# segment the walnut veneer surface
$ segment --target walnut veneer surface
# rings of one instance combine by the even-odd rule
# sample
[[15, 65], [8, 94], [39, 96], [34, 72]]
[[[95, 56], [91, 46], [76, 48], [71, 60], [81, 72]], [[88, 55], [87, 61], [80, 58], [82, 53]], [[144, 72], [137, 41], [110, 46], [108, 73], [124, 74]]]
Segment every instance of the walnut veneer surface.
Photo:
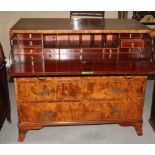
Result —
[[123, 33], [121, 32], [130, 33], [152, 33], [151, 29], [148, 28], [132, 19], [81, 19], [75, 18], [71, 19], [67, 18], [24, 18], [20, 20], [10, 29], [10, 33], [81, 33]]
[[133, 20], [125, 19], [20, 19], [10, 30], [11, 56], [12, 64], [9, 70], [9, 75], [15, 79], [15, 85], [19, 125], [19, 141], [23, 141], [28, 130], [35, 129], [39, 129], [45, 126], [66, 125], [117, 123], [123, 126], [128, 126], [130, 125], [134, 127], [138, 135], [142, 135], [142, 117], [147, 74], [155, 74], [153, 42], [152, 41], [152, 30]]
[[138, 135], [142, 135], [142, 118], [144, 99], [146, 83], [146, 77], [140, 76], [135, 77], [132, 79], [127, 79], [124, 77], [112, 76], [114, 77], [104, 77], [106, 76], [96, 77], [87, 76], [85, 77], [63, 77], [59, 78], [55, 77], [49, 77], [43, 80], [34, 77], [32, 78], [15, 78], [15, 84], [17, 104], [18, 115], [19, 121], [19, 139], [21, 142], [24, 138], [27, 131], [31, 129], [39, 129], [45, 126], [62, 125], [94, 124], [113, 123], [117, 123], [121, 125], [130, 125], [134, 126]]

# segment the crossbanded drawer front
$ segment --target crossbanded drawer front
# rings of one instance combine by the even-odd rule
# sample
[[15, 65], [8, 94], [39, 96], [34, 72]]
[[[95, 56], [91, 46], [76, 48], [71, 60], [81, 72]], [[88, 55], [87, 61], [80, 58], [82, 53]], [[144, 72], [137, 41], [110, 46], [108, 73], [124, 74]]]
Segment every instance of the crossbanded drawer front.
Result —
[[140, 119], [142, 115], [142, 110], [143, 100], [139, 99], [135, 99], [135, 100], [105, 100], [87, 100], [83, 101], [83, 100], [76, 102], [56, 102], [32, 103], [20, 102], [19, 105], [20, 110], [19, 113], [20, 121], [25, 122], [45, 122], [74, 121], [78, 121], [82, 120], [89, 121], [102, 120], [106, 121], [111, 120], [125, 120]]
[[61, 78], [48, 78], [44, 80], [43, 78], [43, 80], [36, 78], [29, 78], [28, 80], [25, 78], [18, 78], [17, 81], [16, 85], [16, 89], [18, 96], [19, 97], [17, 97], [19, 101], [42, 101], [47, 100], [45, 101], [60, 100], [78, 100], [82, 98], [83, 84], [79, 79], [80, 78], [75, 78], [74, 81], [69, 79], [70, 78], [64, 79], [63, 78], [61, 82]]
[[122, 39], [121, 42], [121, 48], [144, 48], [145, 44], [144, 40], [138, 39], [130, 39], [132, 40], [128, 39], [130, 40], [124, 39]]
[[119, 99], [133, 97], [143, 97], [145, 92], [146, 78], [133, 77], [132, 79], [128, 79], [124, 77], [116, 77], [118, 78], [112, 77], [75, 77], [53, 78], [47, 77], [46, 79], [40, 80], [37, 78], [17, 78], [16, 81], [16, 92], [18, 96], [17, 97], [19, 101], [42, 101], [47, 100], [45, 101], [62, 100], [70, 100], [91, 99]]
[[123, 98], [136, 97], [140, 97], [144, 96], [145, 85], [145, 81], [131, 80], [127, 80], [125, 81], [91, 81], [93, 82], [89, 81], [87, 83], [87, 98], [90, 99], [112, 99]]
[[39, 122], [43, 122], [62, 121], [69, 121], [88, 120], [88, 121], [95, 120], [117, 120], [123, 118], [123, 110], [122, 106], [120, 102], [116, 102], [96, 101], [80, 101], [78, 102], [62, 102], [34, 103], [20, 103], [20, 112], [19, 116], [21, 121], [26, 122], [26, 121]]

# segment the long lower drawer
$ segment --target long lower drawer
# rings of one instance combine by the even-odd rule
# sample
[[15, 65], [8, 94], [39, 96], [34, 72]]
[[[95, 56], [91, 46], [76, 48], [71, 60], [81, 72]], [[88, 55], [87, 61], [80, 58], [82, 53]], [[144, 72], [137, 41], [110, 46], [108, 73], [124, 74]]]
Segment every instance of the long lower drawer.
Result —
[[30, 102], [21, 102], [18, 104], [19, 112], [19, 120], [22, 122], [52, 122], [67, 121], [92, 120], [116, 120], [137, 119], [141, 119], [142, 115], [143, 107], [143, 98], [138, 98], [134, 100], [88, 100], [61, 102], [43, 102], [45, 103], [37, 102], [36, 103]]

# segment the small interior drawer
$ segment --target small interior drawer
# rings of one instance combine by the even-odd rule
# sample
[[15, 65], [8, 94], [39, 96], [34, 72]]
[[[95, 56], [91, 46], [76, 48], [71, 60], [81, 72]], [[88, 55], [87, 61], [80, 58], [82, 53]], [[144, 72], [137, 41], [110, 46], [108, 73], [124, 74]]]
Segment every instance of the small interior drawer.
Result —
[[30, 55], [26, 54], [20, 54], [15, 56], [15, 60], [19, 62], [20, 63], [25, 63], [34, 65], [34, 63], [38, 64], [42, 62], [43, 60], [43, 58], [41, 54], [33, 55], [35, 54]]
[[42, 53], [42, 49], [40, 48], [22, 48], [24, 49], [19, 49], [19, 53], [17, 54], [41, 54]]
[[96, 47], [103, 47], [103, 36], [100, 34], [95, 34], [94, 37], [93, 43], [94, 41], [93, 46]]
[[80, 35], [76, 34], [78, 35], [74, 34], [70, 35], [72, 34], [69, 35], [69, 39], [68, 43], [70, 47], [80, 47]]
[[119, 53], [131, 53], [135, 52], [139, 53], [143, 50], [140, 48], [119, 48]]
[[53, 48], [56, 48], [57, 46], [57, 36], [58, 35], [54, 34], [49, 35], [51, 34], [47, 35], [44, 35], [44, 47], [47, 48], [51, 48], [49, 47]]
[[28, 33], [30, 34], [18, 34], [18, 39], [21, 40], [26, 40], [29, 39], [27, 40], [32, 39], [42, 39], [42, 34], [34, 34]]
[[138, 40], [139, 39], [134, 40], [136, 39], [127, 39], [129, 40], [125, 39], [123, 40], [121, 40], [121, 48], [144, 48], [144, 41], [140, 39]]
[[105, 48], [104, 50], [104, 54], [116, 54], [118, 50], [116, 49], [118, 48]]
[[119, 38], [143, 38], [143, 34], [139, 33], [120, 33], [119, 36]]
[[69, 36], [67, 35], [57, 35], [57, 47], [59, 48], [63, 48], [68, 47], [69, 43]]
[[133, 52], [129, 53], [120, 53], [118, 59], [118, 60], [123, 61], [121, 60], [125, 61], [126, 59], [126, 61], [133, 60], [140, 60], [141, 58], [141, 53], [139, 52]]
[[90, 47], [91, 45], [91, 35], [83, 34], [82, 35], [81, 47]]
[[57, 49], [44, 49], [44, 58], [47, 60], [59, 60], [60, 58], [59, 50]]
[[41, 48], [42, 44], [42, 41], [40, 40], [21, 40], [17, 43], [19, 43], [19, 47], [31, 47], [40, 46]]

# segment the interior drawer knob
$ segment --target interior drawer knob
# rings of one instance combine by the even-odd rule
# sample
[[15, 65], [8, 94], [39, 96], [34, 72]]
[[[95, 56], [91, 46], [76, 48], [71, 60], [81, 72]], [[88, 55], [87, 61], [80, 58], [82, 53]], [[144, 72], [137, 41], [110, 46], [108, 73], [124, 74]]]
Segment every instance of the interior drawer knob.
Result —
[[131, 53], [131, 49], [129, 49], [129, 53]]
[[111, 50], [110, 48], [109, 53], [112, 54], [112, 49]]
[[135, 43], [131, 43], [131, 47], [134, 48], [135, 47]]
[[30, 46], [34, 45], [33, 44], [32, 40], [31, 42], [30, 40]]
[[29, 34], [29, 38], [32, 38], [32, 34]]
[[34, 53], [33, 52], [32, 48], [31, 50], [30, 48], [30, 54]]
[[83, 49], [80, 49], [80, 53], [82, 54], [83, 53]]

